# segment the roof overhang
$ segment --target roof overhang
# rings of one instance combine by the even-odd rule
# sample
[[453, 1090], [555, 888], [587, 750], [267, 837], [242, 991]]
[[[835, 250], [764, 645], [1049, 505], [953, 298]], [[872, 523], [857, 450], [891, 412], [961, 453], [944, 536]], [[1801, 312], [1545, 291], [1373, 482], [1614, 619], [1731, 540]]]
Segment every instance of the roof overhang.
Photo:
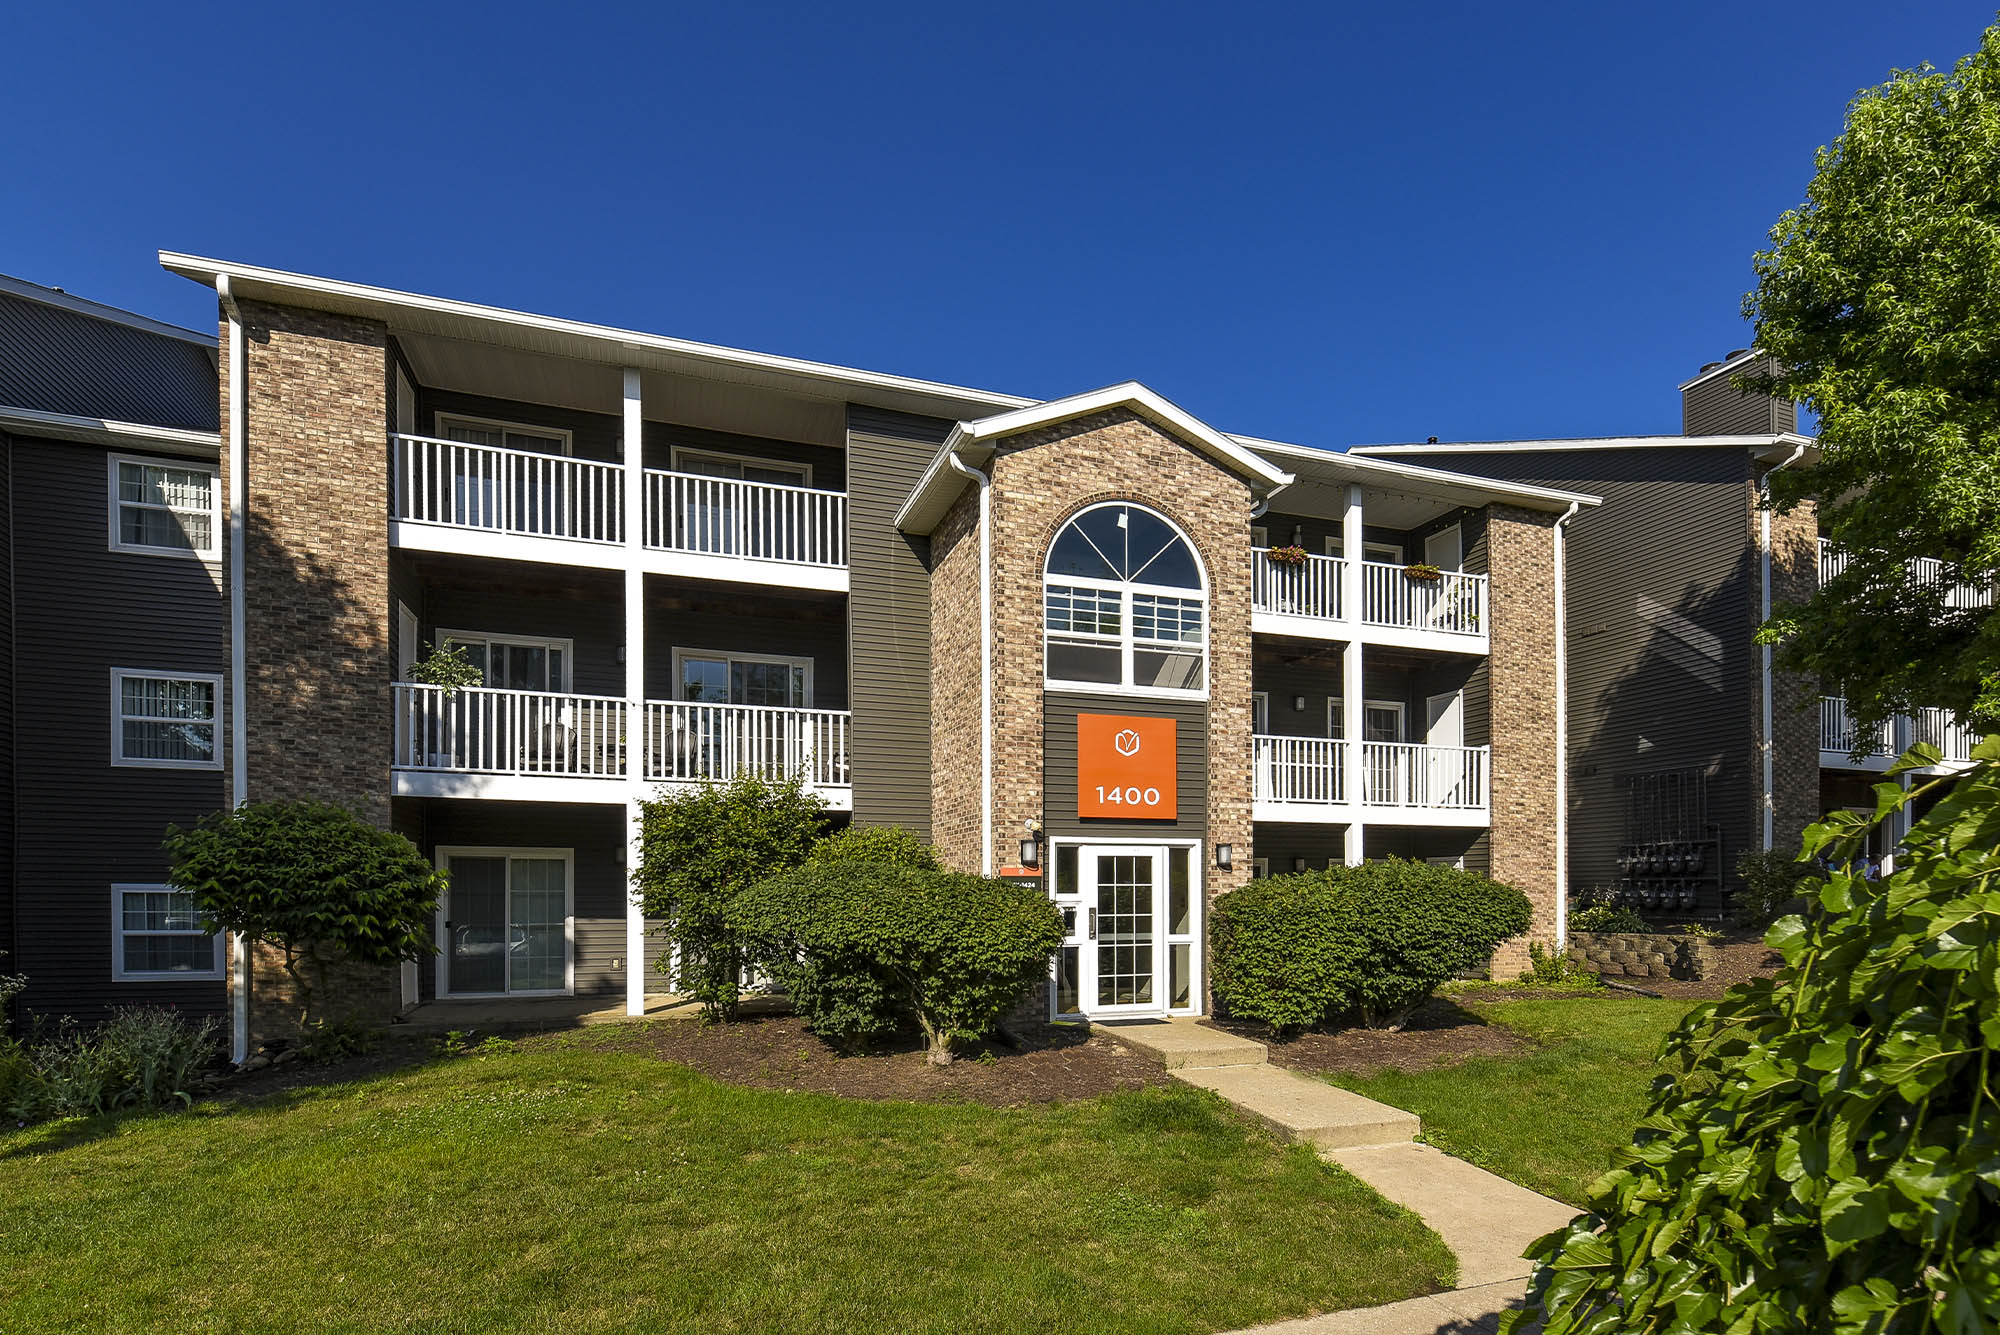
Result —
[[136, 313], [78, 297], [66, 292], [0, 273], [0, 292], [88, 317], [201, 346], [211, 351], [216, 349], [218, 342], [216, 335], [169, 324]]
[[1817, 457], [1817, 439], [1796, 432], [1779, 433], [1689, 436], [1683, 435], [1378, 445], [1353, 447], [1348, 454], [1372, 458], [1424, 459], [1462, 454], [1547, 453], [1688, 448], [1722, 448], [1746, 450], [1760, 463], [1778, 463], [1803, 446], [1802, 462], [1809, 466]]
[[686, 340], [162, 250], [158, 261], [169, 271], [211, 287], [226, 273], [234, 297], [380, 320], [397, 333], [466, 340], [544, 355], [755, 386], [801, 397], [850, 402], [937, 417], [960, 418], [1034, 404], [1034, 399], [701, 343]]
[[14, 435], [140, 449], [212, 460], [219, 457], [220, 433], [65, 414], [0, 405], [0, 430]]
[[1239, 443], [1293, 468], [1296, 481], [1321, 484], [1352, 483], [1472, 507], [1498, 503], [1551, 511], [1565, 511], [1573, 505], [1587, 507], [1600, 505], [1602, 498], [1584, 493], [1465, 474], [1354, 451], [1341, 452], [1237, 436]]
[[957, 423], [896, 515], [896, 527], [910, 533], [930, 533], [970, 481], [950, 466], [950, 459], [972, 468], [983, 468], [991, 461], [1002, 439], [1046, 426], [1114, 409], [1127, 409], [1171, 433], [1246, 481], [1261, 500], [1290, 484], [1293, 476], [1230, 436], [1211, 427], [1141, 383], [1129, 381], [1096, 390], [1031, 405], [1008, 412]]
[[1705, 370], [1677, 386], [1682, 392], [1713, 378], [1736, 374], [1748, 369], [1754, 363], [1765, 359], [1768, 355], [1761, 348], [1751, 348]]

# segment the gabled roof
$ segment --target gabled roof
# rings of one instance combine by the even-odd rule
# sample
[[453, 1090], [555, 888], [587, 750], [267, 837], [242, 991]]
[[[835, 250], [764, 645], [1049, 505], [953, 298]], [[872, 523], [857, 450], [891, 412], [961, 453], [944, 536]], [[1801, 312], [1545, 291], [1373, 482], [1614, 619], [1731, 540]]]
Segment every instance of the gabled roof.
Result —
[[187, 429], [0, 405], [0, 430], [20, 436], [106, 445], [210, 459], [219, 457], [220, 432]]
[[218, 423], [215, 339], [19, 279], [0, 275], [0, 405], [62, 416], [98, 418], [192, 430], [213, 430]]
[[1259, 494], [1268, 495], [1291, 483], [1293, 477], [1232, 437], [1218, 431], [1136, 380], [956, 424], [895, 518], [898, 527], [911, 533], [931, 532], [969, 481], [947, 465], [952, 456], [968, 466], [981, 467], [990, 461], [1000, 440], [1042, 427], [1119, 408], [1133, 412], [1183, 440], [1225, 468], [1246, 479]]
[[1238, 443], [1296, 466], [1296, 481], [1352, 482], [1371, 487], [1433, 497], [1472, 507], [1496, 502], [1549, 511], [1563, 511], [1572, 505], [1591, 507], [1601, 504], [1601, 498], [1591, 494], [1449, 471], [1432, 466], [1387, 458], [1375, 458], [1354, 450], [1343, 452], [1237, 436]]
[[1458, 454], [1479, 454], [1624, 450], [1655, 450], [1675, 448], [1725, 448], [1747, 450], [1761, 462], [1778, 462], [1801, 446], [1808, 447], [1803, 461], [1810, 464], [1817, 439], [1793, 432], [1695, 436], [1674, 435], [1376, 445], [1351, 447], [1349, 454], [1370, 457], [1393, 457], [1419, 459]]

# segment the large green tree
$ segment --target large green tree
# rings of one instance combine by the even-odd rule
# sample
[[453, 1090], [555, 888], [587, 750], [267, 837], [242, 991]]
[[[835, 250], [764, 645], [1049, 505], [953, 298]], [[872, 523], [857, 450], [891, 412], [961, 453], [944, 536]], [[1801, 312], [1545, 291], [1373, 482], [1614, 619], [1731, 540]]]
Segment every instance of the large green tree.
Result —
[[1923, 66], [1859, 94], [1849, 106], [1843, 133], [1820, 152], [1805, 203], [1783, 216], [1756, 262], [1758, 287], [1745, 301], [1760, 343], [1783, 369], [1757, 382], [1818, 414], [1820, 462], [1773, 477], [1773, 501], [1783, 509], [1817, 497], [1822, 530], [1849, 553], [1847, 567], [1806, 604], [1782, 606], [1763, 634], [1779, 643], [1779, 663], [1843, 692], [1863, 729], [1917, 705], [1944, 705], [1989, 731], [2000, 726], [2000, 612], [1955, 593], [1951, 581], [1913, 581], [1910, 561], [1935, 557], [1957, 564], [1964, 582], [1990, 588], [2000, 570], [2000, 24], [1948, 74]]

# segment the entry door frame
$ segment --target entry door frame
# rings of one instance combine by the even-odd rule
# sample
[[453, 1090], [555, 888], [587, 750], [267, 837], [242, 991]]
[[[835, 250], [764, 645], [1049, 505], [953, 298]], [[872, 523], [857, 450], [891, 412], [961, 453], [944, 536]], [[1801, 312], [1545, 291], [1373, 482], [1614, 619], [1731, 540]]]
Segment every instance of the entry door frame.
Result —
[[[476, 857], [499, 858], [508, 862], [506, 893], [507, 919], [504, 930], [511, 938], [512, 920], [511, 859], [518, 858], [563, 861], [565, 882], [564, 919], [565, 977], [562, 989], [506, 990], [495, 992], [461, 992], [449, 990], [450, 943], [446, 926], [450, 913], [450, 890], [440, 897], [433, 934], [439, 948], [436, 965], [435, 994], [440, 999], [483, 998], [496, 999], [574, 995], [576, 958], [575, 867], [574, 848], [552, 848], [438, 845], [434, 850], [434, 861], [439, 870], [449, 873], [451, 857]], [[503, 970], [504, 981], [512, 970]]]
[[[1202, 839], [1179, 837], [1113, 836], [1108, 833], [1050, 837], [1044, 856], [1049, 867], [1048, 892], [1058, 907], [1075, 909], [1075, 931], [1064, 943], [1079, 946], [1078, 991], [1081, 1014], [1090, 1019], [1112, 1019], [1202, 1015], [1205, 1011], [1205, 959], [1206, 901]], [[1097, 976], [1093, 942], [1088, 925], [1095, 894], [1095, 868], [1086, 861], [1099, 853], [1151, 855], [1155, 862], [1155, 895], [1154, 970], [1156, 1005], [1100, 1008], [1091, 1004]], [[1171, 883], [1170, 849], [1188, 849], [1189, 885], [1189, 928], [1184, 940], [1176, 941], [1168, 918]], [[1173, 944], [1189, 945], [1189, 1006], [1171, 1008], [1169, 957]], [[1058, 896], [1055, 875], [1057, 846], [1073, 847], [1077, 850], [1078, 884], [1074, 897]], [[1056, 970], [1060, 967], [1059, 957], [1051, 966], [1048, 1003], [1051, 1020], [1063, 1015], [1057, 1008]]]

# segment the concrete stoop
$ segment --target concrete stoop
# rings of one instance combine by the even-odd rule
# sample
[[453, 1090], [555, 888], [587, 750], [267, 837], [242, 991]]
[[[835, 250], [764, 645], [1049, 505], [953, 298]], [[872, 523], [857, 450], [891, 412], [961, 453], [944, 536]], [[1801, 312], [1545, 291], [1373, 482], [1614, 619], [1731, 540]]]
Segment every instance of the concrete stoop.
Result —
[[1159, 1060], [1167, 1070], [1262, 1065], [1268, 1060], [1267, 1045], [1214, 1029], [1187, 1019], [1099, 1022], [1092, 1027], [1135, 1051]]
[[1419, 1119], [1413, 1114], [1269, 1064], [1178, 1069], [1171, 1072], [1177, 1079], [1211, 1090], [1294, 1141], [1305, 1142], [1323, 1150], [1402, 1144], [1405, 1148], [1420, 1129]]

